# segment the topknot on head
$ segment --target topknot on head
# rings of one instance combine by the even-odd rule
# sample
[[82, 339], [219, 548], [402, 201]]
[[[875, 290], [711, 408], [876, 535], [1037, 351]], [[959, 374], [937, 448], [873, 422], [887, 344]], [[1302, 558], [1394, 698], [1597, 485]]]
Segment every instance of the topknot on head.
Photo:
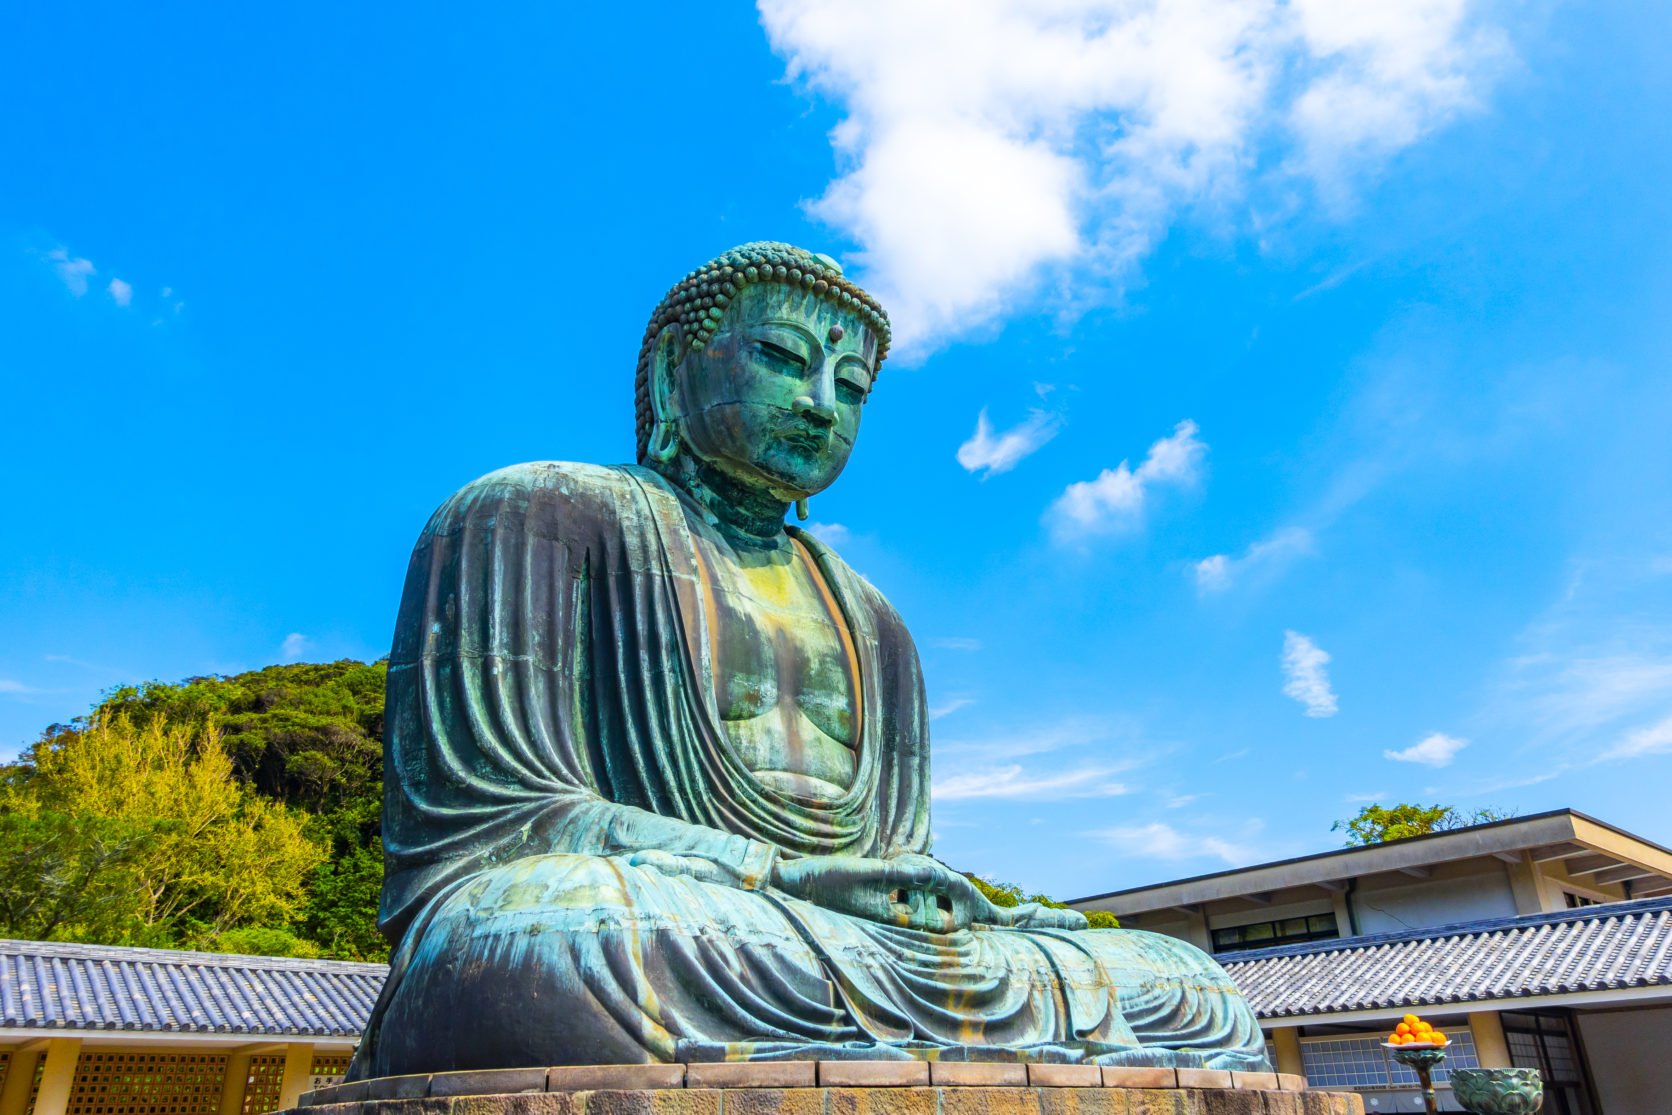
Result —
[[886, 312], [877, 300], [846, 278], [839, 263], [828, 255], [812, 253], [787, 243], [764, 241], [733, 247], [684, 277], [663, 298], [651, 316], [641, 347], [635, 385], [638, 461], [645, 460], [653, 419], [649, 395], [649, 366], [657, 338], [668, 325], [680, 324], [683, 341], [678, 357], [682, 359], [692, 348], [705, 345], [718, 329], [725, 308], [747, 284], [770, 282], [799, 286], [860, 316], [877, 336], [877, 369], [889, 351], [891, 332]]

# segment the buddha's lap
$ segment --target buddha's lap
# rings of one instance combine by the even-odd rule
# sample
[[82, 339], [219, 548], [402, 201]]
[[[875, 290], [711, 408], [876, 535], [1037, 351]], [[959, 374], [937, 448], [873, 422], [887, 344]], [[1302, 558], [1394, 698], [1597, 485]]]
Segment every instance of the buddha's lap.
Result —
[[413, 968], [442, 960], [452, 969], [461, 956], [493, 957], [511, 949], [523, 959], [525, 974], [537, 978], [541, 970], [567, 984], [561, 974], [578, 964], [599, 964], [619, 970], [623, 959], [658, 968], [721, 962], [743, 974], [763, 964], [781, 978], [788, 969], [798, 970], [798, 982], [824, 979], [823, 958], [890, 967], [968, 990], [996, 981], [1029, 983], [1044, 989], [1060, 980], [1082, 993], [1116, 992], [1128, 1010], [1152, 993], [1182, 988], [1215, 991], [1234, 989], [1227, 975], [1208, 955], [1175, 938], [1134, 930], [1033, 931], [983, 928], [942, 935], [883, 926], [775, 893], [750, 892], [629, 864], [628, 857], [555, 854], [527, 858], [482, 872], [440, 900], [413, 930]]

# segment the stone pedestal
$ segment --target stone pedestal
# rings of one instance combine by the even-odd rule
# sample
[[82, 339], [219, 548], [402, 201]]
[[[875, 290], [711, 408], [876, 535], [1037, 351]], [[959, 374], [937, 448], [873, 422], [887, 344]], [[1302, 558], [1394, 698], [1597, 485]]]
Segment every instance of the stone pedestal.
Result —
[[1357, 1094], [1306, 1090], [1305, 1079], [1287, 1075], [1196, 1070], [1109, 1068], [1081, 1065], [1034, 1065], [905, 1061], [810, 1062], [638, 1065], [516, 1069], [383, 1078], [340, 1085], [303, 1095], [300, 1106], [281, 1115], [1365, 1115]]

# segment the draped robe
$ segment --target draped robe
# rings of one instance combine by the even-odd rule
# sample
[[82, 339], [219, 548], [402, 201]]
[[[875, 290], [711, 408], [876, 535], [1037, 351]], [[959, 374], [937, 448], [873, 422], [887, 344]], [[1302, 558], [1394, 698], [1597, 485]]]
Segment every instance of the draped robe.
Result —
[[379, 925], [395, 947], [389, 976], [351, 1070], [351, 1078], [472, 1068], [798, 1057], [1093, 1060], [1105, 1063], [1264, 1068], [1264, 1043], [1252, 1013], [1221, 968], [1189, 944], [1129, 930], [1027, 930], [977, 926], [946, 934], [881, 925], [792, 897], [768, 886], [778, 856], [847, 855], [887, 858], [929, 850], [929, 742], [921, 673], [912, 639], [886, 599], [815, 538], [797, 530], [846, 623], [859, 678], [857, 777], [833, 803], [792, 796], [760, 783], [731, 747], [717, 708], [702, 571], [691, 533], [707, 528], [696, 505], [650, 469], [548, 462], [508, 467], [466, 486], [432, 516], [413, 552], [390, 656], [385, 733], [384, 873]]

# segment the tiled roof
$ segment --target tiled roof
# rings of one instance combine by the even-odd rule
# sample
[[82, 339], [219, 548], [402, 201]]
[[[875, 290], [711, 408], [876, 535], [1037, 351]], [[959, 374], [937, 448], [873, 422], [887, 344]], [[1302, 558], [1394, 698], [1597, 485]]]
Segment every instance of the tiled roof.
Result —
[[1291, 1017], [1659, 986], [1672, 993], [1672, 898], [1655, 898], [1539, 915], [1495, 919], [1427, 929], [1242, 952], [1218, 957], [1262, 1018]]
[[129, 1030], [330, 1037], [358, 1037], [388, 972], [385, 965], [7, 940], [0, 940], [0, 1026], [79, 1030]]

